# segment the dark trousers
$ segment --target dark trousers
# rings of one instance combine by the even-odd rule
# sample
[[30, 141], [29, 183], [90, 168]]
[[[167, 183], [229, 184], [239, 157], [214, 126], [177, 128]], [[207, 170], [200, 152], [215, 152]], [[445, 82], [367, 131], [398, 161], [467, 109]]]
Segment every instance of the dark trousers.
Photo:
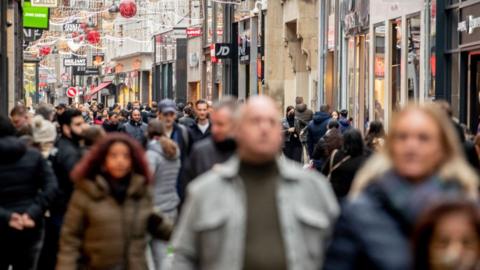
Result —
[[9, 228], [0, 233], [0, 270], [8, 270], [11, 265], [13, 270], [37, 270], [37, 262], [42, 248], [44, 233], [44, 227], [43, 222], [37, 222], [36, 228], [19, 231], [14, 229]]
[[285, 142], [285, 145], [283, 151], [285, 156], [290, 159], [298, 162], [302, 162], [302, 158], [303, 150], [301, 143], [293, 142]]
[[57, 255], [59, 248], [59, 243], [61, 226], [63, 221], [63, 216], [54, 216], [46, 218], [45, 225], [45, 238], [43, 246], [38, 264], [38, 270], [54, 270], [56, 265]]

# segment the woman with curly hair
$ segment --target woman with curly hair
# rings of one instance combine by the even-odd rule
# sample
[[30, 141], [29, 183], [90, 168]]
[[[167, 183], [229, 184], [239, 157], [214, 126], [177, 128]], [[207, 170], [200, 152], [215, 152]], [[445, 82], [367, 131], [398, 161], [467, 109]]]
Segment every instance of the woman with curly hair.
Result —
[[60, 244], [60, 251], [58, 257], [57, 269], [147, 269], [145, 254], [148, 232], [161, 239], [168, 240], [171, 232], [171, 224], [160, 215], [153, 212], [153, 202], [149, 185], [151, 178], [143, 150], [139, 144], [124, 134], [111, 134], [97, 143], [75, 168], [71, 174], [72, 178], [75, 182], [75, 190], [70, 201], [62, 230]]

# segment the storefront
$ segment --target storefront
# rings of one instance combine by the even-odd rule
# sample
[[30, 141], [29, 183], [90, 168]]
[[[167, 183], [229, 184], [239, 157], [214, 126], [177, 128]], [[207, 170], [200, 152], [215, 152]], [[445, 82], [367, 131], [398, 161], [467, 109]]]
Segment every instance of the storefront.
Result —
[[436, 52], [438, 56], [436, 60], [436, 70], [441, 74], [445, 74], [445, 76], [437, 76], [436, 95], [438, 99], [445, 99], [451, 102], [454, 115], [459, 118], [460, 122], [464, 123], [475, 133], [479, 124], [480, 106], [480, 1], [467, 1], [455, 0], [452, 4], [444, 3], [444, 1], [438, 1], [438, 9], [442, 11], [447, 15], [438, 18], [437, 28], [443, 30], [438, 32]]
[[371, 84], [367, 83], [369, 91], [365, 98], [366, 108], [373, 108], [370, 110], [364, 109], [365, 116], [372, 120], [379, 120], [388, 125], [393, 112], [410, 102], [423, 102], [435, 99], [435, 53], [434, 49], [436, 30], [436, 0], [420, 0], [389, 2], [381, 0], [371, 0], [370, 7], [370, 28], [369, 35], [372, 42], [368, 42], [369, 52], [365, 52], [369, 59], [369, 77], [365, 80], [373, 82]]
[[116, 63], [114, 68], [115, 76], [114, 85], [117, 85], [117, 100], [121, 105], [125, 106], [130, 102], [139, 101], [143, 104], [149, 104], [151, 100], [150, 72], [152, 64], [151, 54], [147, 53], [135, 53], [135, 54], [122, 57], [119, 57], [112, 59]]
[[[188, 38], [187, 50], [188, 54], [187, 77], [188, 86], [187, 97], [187, 101], [194, 102], [202, 98], [201, 86], [202, 74], [202, 65], [200, 65], [201, 60], [202, 42], [201, 31], [197, 37], [192, 35], [192, 36]], [[197, 28], [199, 32], [201, 28]]]
[[175, 29], [167, 31], [154, 35], [153, 39], [154, 41], [153, 74], [152, 82], [153, 90], [153, 99], [158, 101], [165, 98], [174, 99], [185, 103], [187, 94], [187, 83], [185, 79], [185, 74], [187, 71], [187, 45], [186, 32], [185, 28], [175, 28]]
[[[368, 93], [369, 79], [368, 75], [369, 69], [369, 46], [370, 42], [369, 27], [369, 0], [363, 0], [359, 1], [347, 0], [342, 2], [340, 7], [342, 27], [344, 39], [340, 41], [339, 47], [342, 47], [342, 67], [340, 71], [343, 79], [341, 82], [334, 82], [342, 85], [340, 93], [334, 93], [333, 89], [334, 83], [331, 83], [332, 90], [326, 88], [326, 100], [332, 102], [335, 95], [340, 99], [337, 103], [339, 109], [347, 109], [349, 112], [349, 116], [353, 118], [354, 125], [360, 129], [363, 130], [369, 120], [369, 110]], [[333, 75], [333, 71], [329, 71], [329, 67], [334, 67], [333, 63], [327, 65], [327, 73], [331, 72]], [[332, 57], [327, 57], [327, 63], [333, 62], [333, 54]], [[329, 37], [329, 44], [330, 48], [335, 42], [330, 41], [333, 37]], [[330, 80], [326, 80], [327, 86]]]

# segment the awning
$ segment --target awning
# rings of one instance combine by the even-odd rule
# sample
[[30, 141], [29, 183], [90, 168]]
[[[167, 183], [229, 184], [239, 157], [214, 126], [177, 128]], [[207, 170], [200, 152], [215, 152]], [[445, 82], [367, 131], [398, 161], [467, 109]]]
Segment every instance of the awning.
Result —
[[111, 84], [113, 82], [109, 81], [106, 81], [108, 82], [103, 82], [95, 88], [88, 93], [88, 96], [92, 96], [101, 90], [105, 88]]

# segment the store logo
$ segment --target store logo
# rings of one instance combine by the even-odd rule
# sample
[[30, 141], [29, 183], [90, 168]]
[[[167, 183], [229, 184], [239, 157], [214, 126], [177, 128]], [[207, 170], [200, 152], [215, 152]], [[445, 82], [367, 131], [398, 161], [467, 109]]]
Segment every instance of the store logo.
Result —
[[86, 67], [87, 63], [87, 59], [85, 58], [65, 58], [64, 61], [64, 66], [67, 67]]
[[471, 15], [467, 17], [467, 20], [462, 21], [458, 23], [457, 30], [457, 31], [462, 32], [467, 32], [470, 34], [472, 34], [473, 33], [475, 29], [480, 28], [480, 17], [476, 17], [476, 18]]
[[32, 0], [31, 3], [32, 6], [35, 7], [49, 7], [54, 8], [58, 6], [57, 0]]

